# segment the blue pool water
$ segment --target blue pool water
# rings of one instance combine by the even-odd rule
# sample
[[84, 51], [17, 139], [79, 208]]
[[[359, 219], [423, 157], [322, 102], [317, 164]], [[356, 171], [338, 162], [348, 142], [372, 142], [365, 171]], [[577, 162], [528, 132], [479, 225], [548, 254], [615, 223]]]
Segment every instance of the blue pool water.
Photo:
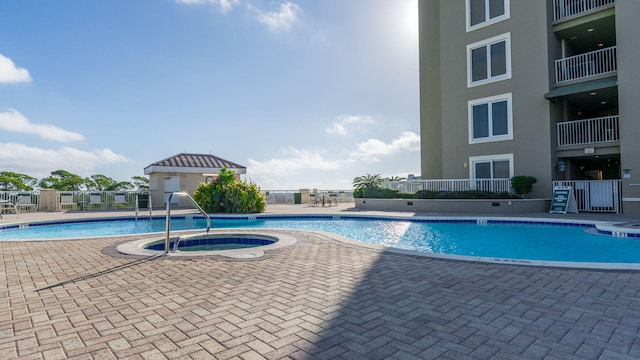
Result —
[[[205, 235], [184, 239], [178, 243], [178, 251], [215, 251], [224, 250], [243, 249], [263, 246], [275, 243], [278, 240], [274, 238], [268, 238], [253, 236], [244, 236], [240, 237], [223, 235], [219, 236], [212, 235], [208, 236]], [[165, 247], [165, 240], [154, 242], [145, 246], [145, 249], [153, 250], [164, 251]], [[170, 244], [170, 248], [173, 249], [175, 245], [173, 241]]]
[[[478, 225], [473, 220], [461, 221], [417, 221], [370, 218], [366, 219], [350, 218], [335, 220], [330, 217], [320, 218], [283, 217], [271, 219], [212, 219], [212, 228], [252, 228], [318, 230], [333, 233], [359, 241], [391, 247], [432, 253], [497, 258], [577, 262], [629, 263], [640, 263], [640, 239], [622, 238], [598, 235], [586, 232], [588, 225], [572, 226], [546, 225], [501, 222]], [[26, 239], [81, 238], [115, 235], [165, 232], [165, 219], [139, 220], [94, 221], [30, 227], [21, 229], [0, 229], [0, 239]], [[171, 220], [171, 230], [202, 229], [206, 227], [205, 219], [176, 219]]]

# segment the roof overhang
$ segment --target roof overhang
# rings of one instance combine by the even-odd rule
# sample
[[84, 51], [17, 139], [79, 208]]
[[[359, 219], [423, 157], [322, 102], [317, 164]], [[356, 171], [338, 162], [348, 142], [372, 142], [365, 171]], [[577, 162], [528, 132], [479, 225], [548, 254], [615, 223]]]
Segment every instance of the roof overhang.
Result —
[[545, 94], [545, 98], [551, 100], [560, 97], [581, 93], [589, 92], [602, 89], [614, 87], [618, 86], [618, 76], [613, 76], [609, 77], [588, 81], [557, 87]]
[[[156, 166], [152, 165], [145, 168], [143, 174], [148, 175], [152, 173], [186, 173], [209, 174], [219, 174], [222, 168], [206, 168], [198, 167], [160, 166]], [[233, 170], [237, 174], [246, 174], [246, 168], [228, 168], [228, 170]]]

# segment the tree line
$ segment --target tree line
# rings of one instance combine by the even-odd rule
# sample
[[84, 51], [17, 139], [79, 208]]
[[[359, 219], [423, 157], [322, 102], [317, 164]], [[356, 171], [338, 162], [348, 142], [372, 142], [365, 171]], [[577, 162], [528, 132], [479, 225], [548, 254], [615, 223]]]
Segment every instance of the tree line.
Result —
[[128, 190], [135, 191], [148, 190], [149, 186], [149, 181], [146, 177], [140, 176], [133, 176], [130, 181], [117, 181], [107, 176], [101, 174], [97, 174], [84, 178], [78, 175], [65, 170], [56, 170], [51, 172], [49, 176], [39, 180], [31, 176], [24, 174], [6, 171], [0, 171], [0, 191], [32, 191], [38, 189], [54, 189], [62, 191], [124, 191]]

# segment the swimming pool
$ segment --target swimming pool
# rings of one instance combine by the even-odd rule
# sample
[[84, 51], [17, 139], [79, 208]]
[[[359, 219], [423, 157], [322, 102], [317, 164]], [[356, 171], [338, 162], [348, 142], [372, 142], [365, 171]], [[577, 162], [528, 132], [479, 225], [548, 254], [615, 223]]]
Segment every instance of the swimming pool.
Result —
[[[410, 218], [339, 216], [249, 216], [212, 218], [212, 228], [291, 229], [323, 231], [370, 244], [434, 254], [500, 259], [519, 259], [539, 261], [640, 264], [640, 239], [634, 238], [605, 236], [598, 234], [594, 224], [575, 222], [499, 219], [437, 218]], [[21, 228], [5, 226], [0, 227], [0, 241], [11, 239], [16, 240], [70, 238], [85, 238], [103, 236], [164, 232], [165, 228], [165, 218], [137, 220], [127, 219], [96, 219], [63, 224], [49, 223], [30, 224]], [[172, 218], [172, 230], [201, 229], [205, 227], [205, 219], [189, 216]]]

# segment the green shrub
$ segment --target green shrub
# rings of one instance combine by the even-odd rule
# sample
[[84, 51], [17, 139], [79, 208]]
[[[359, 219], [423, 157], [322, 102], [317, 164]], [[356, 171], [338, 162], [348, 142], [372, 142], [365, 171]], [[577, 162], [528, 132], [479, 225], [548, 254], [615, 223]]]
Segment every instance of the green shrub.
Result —
[[416, 199], [434, 199], [435, 197], [436, 192], [429, 190], [420, 190], [413, 194], [413, 198]]
[[524, 176], [514, 176], [511, 180], [511, 185], [513, 189], [514, 193], [522, 197], [528, 193], [532, 192], [533, 188], [533, 184], [537, 183], [537, 178], [530, 176]]
[[371, 185], [361, 188], [355, 189], [353, 195], [354, 193], [354, 198], [377, 198], [384, 199], [411, 198], [411, 194], [403, 194], [400, 190], [396, 190], [385, 188], [380, 187], [375, 185]]
[[201, 183], [196, 189], [194, 193], [194, 200], [208, 213], [259, 213], [264, 212], [266, 205], [266, 201], [265, 197], [254, 183], [249, 183], [236, 179], [233, 171], [223, 168], [220, 172], [220, 176], [211, 183]]

